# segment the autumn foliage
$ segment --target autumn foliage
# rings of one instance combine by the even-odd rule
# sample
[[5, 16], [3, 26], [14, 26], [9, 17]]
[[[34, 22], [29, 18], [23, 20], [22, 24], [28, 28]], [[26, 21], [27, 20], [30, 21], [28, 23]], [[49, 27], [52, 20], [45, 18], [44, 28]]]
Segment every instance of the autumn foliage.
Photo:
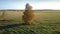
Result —
[[24, 23], [27, 24], [32, 24], [32, 23], [34, 19], [34, 13], [32, 9], [32, 5], [31, 7], [27, 2], [25, 10], [23, 14], [24, 14], [22, 20], [23, 18]]

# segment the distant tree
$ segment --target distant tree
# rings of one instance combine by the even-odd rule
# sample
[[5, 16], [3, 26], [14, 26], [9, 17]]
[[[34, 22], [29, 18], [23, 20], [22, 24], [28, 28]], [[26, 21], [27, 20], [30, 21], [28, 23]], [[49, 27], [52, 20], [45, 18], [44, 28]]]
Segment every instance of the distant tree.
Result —
[[5, 12], [4, 10], [2, 13], [2, 17], [1, 15], [2, 19], [2, 21], [5, 21], [5, 15], [6, 17]]
[[22, 20], [23, 18], [24, 23], [27, 24], [32, 24], [32, 23], [34, 19], [34, 12], [32, 10], [32, 6], [30, 6], [27, 2], [25, 10], [23, 14], [24, 14]]

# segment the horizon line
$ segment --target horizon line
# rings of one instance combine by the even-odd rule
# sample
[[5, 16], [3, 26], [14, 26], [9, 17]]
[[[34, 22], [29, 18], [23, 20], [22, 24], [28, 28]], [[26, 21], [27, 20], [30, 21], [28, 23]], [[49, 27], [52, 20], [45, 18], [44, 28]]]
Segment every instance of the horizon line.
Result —
[[[60, 10], [60, 9], [48, 9], [50, 8], [44, 9], [46, 8], [40, 9], [33, 9], [32, 7], [32, 10]], [[15, 9], [12, 8], [8, 9], [0, 9], [1, 10], [26, 10], [24, 9]]]

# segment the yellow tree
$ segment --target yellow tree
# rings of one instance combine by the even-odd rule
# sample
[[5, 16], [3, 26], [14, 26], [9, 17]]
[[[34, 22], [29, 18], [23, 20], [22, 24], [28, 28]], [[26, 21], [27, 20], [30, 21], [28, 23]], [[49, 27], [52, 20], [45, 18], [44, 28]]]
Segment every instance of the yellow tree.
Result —
[[3, 11], [2, 15], [1, 18], [2, 16], [2, 21], [5, 21], [5, 18], [6, 14], [5, 16], [6, 11]]
[[23, 14], [24, 14], [22, 20], [23, 18], [24, 23], [27, 24], [32, 24], [32, 23], [34, 19], [34, 13], [32, 9], [32, 5], [31, 7], [27, 2], [25, 10]]

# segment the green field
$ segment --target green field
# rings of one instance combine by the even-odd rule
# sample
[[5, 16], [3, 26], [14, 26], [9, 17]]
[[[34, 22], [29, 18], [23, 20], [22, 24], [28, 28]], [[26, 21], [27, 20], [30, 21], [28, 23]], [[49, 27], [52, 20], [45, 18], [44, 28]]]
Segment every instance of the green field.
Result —
[[[6, 14], [7, 15], [5, 19], [9, 21], [2, 21], [0, 20], [0, 34], [60, 34], [60, 10], [41, 10], [40, 12], [39, 10], [35, 11], [35, 19], [34, 22], [31, 25], [24, 25], [24, 24], [22, 24], [24, 22], [22, 21], [22, 15], [23, 15], [22, 13], [23, 13], [23, 11], [21, 12], [20, 10], [18, 13], [17, 12], [13, 12], [13, 13], [11, 12], [11, 13], [8, 13], [8, 15]], [[1, 16], [0, 19], [4, 19]], [[12, 13], [12, 14], [11, 13]], [[9, 16], [8, 16], [9, 15]], [[14, 15], [15, 15], [15, 16]], [[14, 16], [14, 17], [13, 16]]]

